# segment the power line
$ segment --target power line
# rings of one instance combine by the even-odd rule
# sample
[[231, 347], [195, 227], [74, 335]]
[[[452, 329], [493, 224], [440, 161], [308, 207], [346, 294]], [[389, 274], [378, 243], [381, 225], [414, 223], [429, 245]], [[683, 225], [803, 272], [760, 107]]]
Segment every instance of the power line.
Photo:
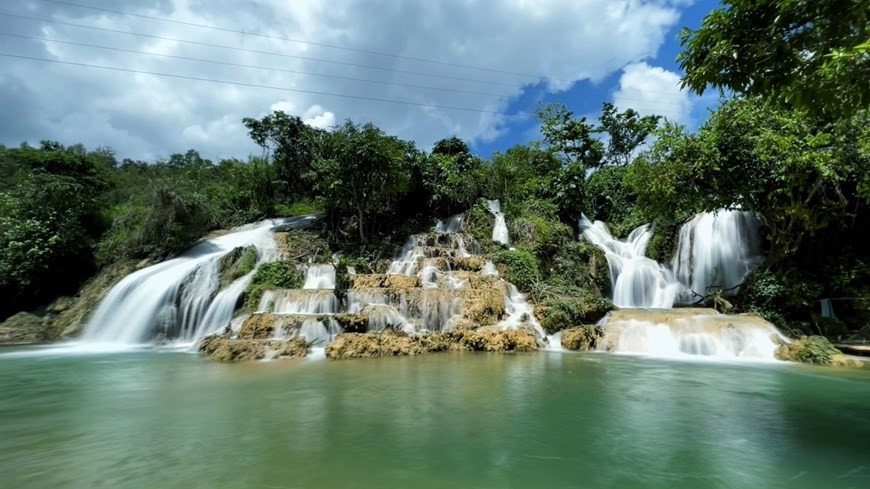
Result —
[[247, 68], [289, 73], [311, 76], [332, 78], [353, 81], [420, 89], [441, 91], [493, 97], [508, 97], [508, 94], [491, 93], [458, 89], [419, 85], [351, 77], [269, 67], [228, 62], [223, 61], [157, 53], [78, 42], [0, 32], [0, 36], [4, 36], [32, 40], [93, 48], [174, 59], [223, 65], [228, 66]]
[[181, 43], [260, 54], [334, 64], [390, 72], [409, 74], [484, 84], [497, 85], [515, 88], [518, 85], [498, 82], [450, 76], [430, 73], [396, 69], [316, 58], [266, 51], [262, 51], [230, 46], [181, 39], [133, 32], [79, 24], [49, 19], [38, 18], [0, 12], [0, 16], [63, 25], [80, 28], [135, 36]]
[[[424, 58], [400, 55], [369, 50], [296, 39], [262, 34], [216, 26], [196, 23], [129, 12], [56, 0], [41, 0], [47, 3], [56, 4], [112, 13], [146, 19], [220, 31], [274, 40], [278, 40], [361, 53], [406, 60], [489, 72], [541, 79], [541, 76], [491, 68], [435, 60]], [[564, 79], [555, 79], [562, 81]]]
[[[423, 89], [493, 97], [506, 98], [512, 96], [508, 94], [497, 94], [439, 87], [435, 87], [384, 81], [315, 73], [293, 70], [228, 62], [190, 57], [156, 53], [77, 42], [0, 32], [0, 36], [4, 36], [32, 40], [95, 48], [113, 51], [160, 57], [165, 58], [207, 63], [229, 66], [306, 75], [332, 78], [358, 82], [363, 82], [411, 88]], [[683, 105], [675, 102], [659, 101], [652, 101], [627, 98], [621, 100], [637, 101], [643, 103], [675, 105]]]
[[[526, 85], [451, 76], [432, 73], [396, 69], [309, 57], [266, 51], [255, 50], [233, 46], [229, 46], [148, 34], [139, 33], [115, 29], [80, 24], [50, 19], [39, 18], [0, 12], [0, 16], [40, 22], [44, 22], [85, 29], [122, 34], [194, 45], [274, 56], [340, 65], [381, 71], [407, 74], [482, 84], [502, 86], [517, 89], [524, 89]], [[680, 95], [675, 93], [638, 89], [634, 91], [664, 95], [675, 97]], [[55, 0], [42, 0], [46, 2]], [[552, 80], [559, 80], [557, 77]]]
[[528, 113], [513, 113], [452, 106], [439, 105], [397, 100], [334, 93], [265, 85], [182, 75], [155, 72], [74, 62], [5, 53], [0, 53], [3, 57], [23, 59], [108, 70], [131, 73], [166, 77], [248, 87], [335, 97], [379, 102], [422, 107], [499, 115], [514, 117], [530, 117]]

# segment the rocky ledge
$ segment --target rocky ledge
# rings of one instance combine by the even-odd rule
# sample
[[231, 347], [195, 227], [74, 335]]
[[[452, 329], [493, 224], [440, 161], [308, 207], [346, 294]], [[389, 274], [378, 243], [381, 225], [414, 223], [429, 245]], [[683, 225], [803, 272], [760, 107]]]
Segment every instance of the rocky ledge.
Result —
[[476, 330], [459, 330], [435, 333], [408, 334], [389, 331], [381, 333], [347, 333], [339, 335], [326, 349], [326, 358], [335, 359], [364, 358], [390, 356], [402, 356], [449, 351], [481, 351], [490, 352], [535, 351], [539, 348], [534, 332], [525, 329], [503, 330], [481, 328]]

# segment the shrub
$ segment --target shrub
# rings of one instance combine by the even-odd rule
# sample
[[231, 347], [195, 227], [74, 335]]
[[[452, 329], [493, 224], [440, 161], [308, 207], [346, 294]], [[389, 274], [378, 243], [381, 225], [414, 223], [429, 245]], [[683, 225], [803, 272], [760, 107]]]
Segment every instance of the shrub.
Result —
[[538, 266], [537, 260], [531, 252], [524, 248], [518, 248], [514, 250], [502, 250], [496, 254], [496, 262], [503, 265], [505, 270], [504, 276], [505, 280], [514, 284], [521, 291], [527, 292], [532, 290], [534, 284], [540, 280], [541, 275]]
[[298, 289], [302, 287], [304, 283], [304, 277], [301, 271], [296, 268], [292, 263], [286, 262], [272, 262], [263, 264], [259, 267], [253, 277], [248, 289], [247, 294], [246, 304], [249, 309], [256, 309], [265, 290], [274, 289]]

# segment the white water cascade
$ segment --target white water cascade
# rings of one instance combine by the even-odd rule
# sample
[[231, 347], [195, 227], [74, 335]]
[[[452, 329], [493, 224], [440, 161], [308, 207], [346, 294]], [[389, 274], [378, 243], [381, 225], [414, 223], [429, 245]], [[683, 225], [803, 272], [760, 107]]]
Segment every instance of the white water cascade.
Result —
[[695, 300], [713, 289], [720, 289], [727, 295], [736, 293], [747, 274], [759, 265], [763, 258], [761, 250], [760, 223], [753, 213], [731, 210], [722, 210], [717, 212], [699, 214], [680, 229], [678, 249], [671, 264], [677, 278], [683, 285], [685, 289], [680, 299], [686, 302]]
[[635, 229], [624, 242], [613, 238], [603, 222], [590, 223], [584, 216], [579, 224], [585, 238], [605, 252], [611, 275], [614, 304], [622, 309], [613, 311], [601, 321], [605, 335], [599, 342], [599, 350], [671, 358], [700, 358], [720, 360], [736, 360], [773, 361], [776, 348], [788, 340], [770, 323], [754, 315], [725, 315], [711, 309], [673, 308], [675, 303], [691, 304], [713, 289], [722, 290], [723, 294], [733, 294], [746, 277], [762, 260], [758, 219], [751, 213], [739, 211], [720, 211], [698, 215], [680, 229], [676, 253], [670, 266], [657, 263], [644, 255], [652, 233], [648, 224]]
[[83, 332], [82, 341], [87, 343], [140, 344], [159, 338], [190, 344], [229, 324], [237, 302], [251, 280], [252, 272], [239, 278], [223, 290], [219, 290], [218, 265], [221, 258], [237, 247], [256, 246], [260, 263], [269, 259], [277, 252], [272, 236], [274, 228], [290, 221], [271, 220], [237, 229], [233, 232], [199, 243], [178, 257], [137, 271], [127, 276], [112, 288], [98, 306]]
[[587, 240], [604, 251], [609, 266], [614, 306], [629, 308], [668, 308], [673, 306], [681, 286], [673, 273], [666, 267], [646, 257], [646, 248], [652, 234], [648, 224], [633, 230], [624, 243], [612, 237], [605, 223], [598, 221], [591, 223], [584, 215], [580, 222], [580, 229]]
[[599, 343], [599, 350], [627, 354], [636, 354], [667, 358], [692, 358], [697, 359], [771, 361], [775, 360], [774, 353], [779, 344], [788, 341], [772, 324], [756, 316], [748, 315], [731, 315], [721, 314], [711, 309], [678, 308], [653, 310], [627, 309], [612, 311], [602, 321], [604, 337]]
[[510, 243], [508, 231], [504, 215], [501, 209], [501, 205], [499, 200], [487, 200], [488, 209], [495, 216], [495, 222], [493, 230], [492, 239], [506, 246]]

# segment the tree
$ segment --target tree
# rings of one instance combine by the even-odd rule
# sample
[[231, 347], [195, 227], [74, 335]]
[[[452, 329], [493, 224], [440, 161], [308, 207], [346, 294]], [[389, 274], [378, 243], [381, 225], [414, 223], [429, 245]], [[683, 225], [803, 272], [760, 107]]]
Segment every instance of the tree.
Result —
[[468, 146], [460, 139], [454, 137], [436, 142], [430, 155], [422, 154], [414, 160], [414, 176], [419, 175], [421, 190], [426, 195], [429, 213], [436, 215], [448, 214], [467, 209], [476, 201], [480, 194], [480, 175], [482, 163], [480, 159], [470, 154]]
[[319, 156], [327, 132], [307, 125], [299, 116], [291, 116], [281, 111], [276, 111], [260, 120], [249, 118], [243, 119], [243, 123], [249, 130], [249, 135], [266, 152], [270, 152], [278, 178], [282, 182], [285, 191], [293, 194], [293, 198], [310, 197], [314, 184], [313, 164]]
[[864, 190], [870, 182], [870, 132], [866, 113], [832, 123], [822, 123], [810, 114], [767, 105], [756, 99], [736, 99], [722, 105], [701, 128], [698, 135], [687, 134], [669, 125], [651, 150], [638, 160], [629, 171], [630, 184], [638, 196], [638, 204], [650, 215], [662, 215], [692, 208], [697, 211], [712, 211], [723, 208], [736, 208], [756, 212], [768, 227], [774, 260], [795, 255], [813, 237], [821, 231], [853, 221], [855, 214], [870, 205], [870, 194]]
[[393, 203], [406, 192], [410, 181], [410, 158], [414, 156], [413, 146], [393, 136], [388, 136], [371, 123], [357, 125], [349, 120], [324, 137], [324, 150], [322, 156], [315, 161], [315, 188], [321, 194], [332, 210], [356, 216], [359, 237], [362, 242], [368, 242], [366, 229], [372, 217], [390, 210]]
[[605, 149], [602, 141], [594, 137], [598, 130], [593, 124], [589, 123], [585, 117], [575, 118], [574, 113], [561, 104], [550, 104], [539, 108], [537, 112], [538, 119], [541, 123], [541, 132], [548, 147], [562, 156], [565, 166], [578, 165], [584, 170], [596, 168], [604, 163]]
[[619, 113], [616, 107], [608, 102], [604, 102], [602, 109], [602, 113], [599, 119], [599, 126], [595, 132], [606, 134], [607, 138], [607, 149], [605, 155], [605, 161], [612, 165], [627, 165], [635, 157], [635, 151], [643, 145], [654, 130], [658, 127], [661, 117], [653, 115], [643, 116], [631, 108]]
[[725, 7], [710, 12], [696, 31], [685, 29], [679, 35], [684, 50], [677, 58], [684, 72], [683, 85], [700, 94], [709, 86], [749, 96], [765, 96], [785, 106], [805, 108], [830, 119], [870, 107], [870, 0], [723, 0]]

